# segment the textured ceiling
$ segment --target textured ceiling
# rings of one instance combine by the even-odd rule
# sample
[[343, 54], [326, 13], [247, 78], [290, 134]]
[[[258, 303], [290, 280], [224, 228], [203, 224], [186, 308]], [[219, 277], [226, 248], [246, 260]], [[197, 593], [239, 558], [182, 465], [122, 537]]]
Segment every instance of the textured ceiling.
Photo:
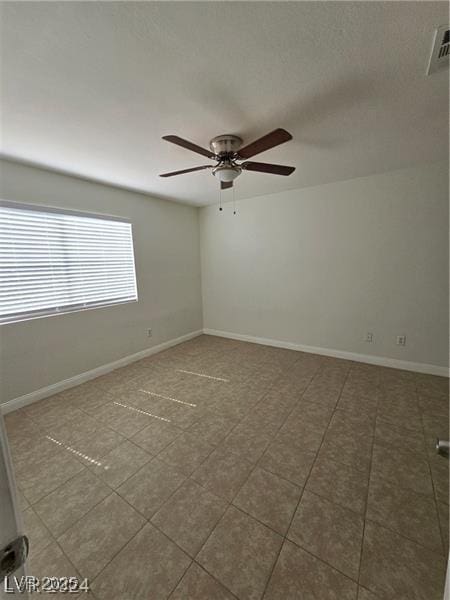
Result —
[[296, 172], [289, 177], [244, 172], [235, 185], [236, 199], [352, 178], [445, 158], [448, 150], [448, 71], [425, 76], [434, 28], [448, 22], [448, 4], [444, 2], [87, 2], [5, 2], [2, 7], [2, 151], [4, 155], [180, 201], [200, 205], [218, 201], [218, 183], [207, 170], [166, 180], [158, 177], [161, 172], [205, 164], [208, 160], [161, 140], [162, 135], [175, 134], [206, 147], [211, 138], [222, 133], [235, 133], [249, 142], [275, 128], [285, 127], [295, 139], [254, 159], [297, 166]]

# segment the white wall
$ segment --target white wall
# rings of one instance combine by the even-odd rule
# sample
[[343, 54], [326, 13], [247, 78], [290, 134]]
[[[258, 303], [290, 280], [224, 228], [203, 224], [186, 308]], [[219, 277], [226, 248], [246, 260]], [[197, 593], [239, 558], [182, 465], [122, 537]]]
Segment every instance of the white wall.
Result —
[[[132, 220], [138, 286], [139, 302], [31, 320], [0, 327], [2, 358], [2, 403], [14, 398], [196, 330], [202, 328], [198, 209], [157, 199], [6, 161], [0, 161], [0, 197], [4, 199], [123, 216]], [[153, 328], [153, 338], [147, 338], [147, 328]]]
[[[292, 343], [442, 366], [448, 365], [448, 169], [445, 162], [348, 181], [254, 198], [238, 203], [238, 215], [233, 216], [230, 204], [220, 214], [215, 206], [200, 210], [204, 328]], [[202, 318], [198, 209], [5, 161], [0, 161], [0, 196], [4, 199], [124, 216], [133, 221], [139, 302], [0, 326], [2, 402], [36, 390], [201, 328]], [[395, 335], [407, 335], [407, 345], [403, 348], [395, 345]], [[366, 331], [374, 332], [374, 344], [362, 341]], [[148, 339], [146, 331], [151, 326], [154, 336]]]
[[[291, 343], [448, 367], [448, 167], [444, 162], [346, 181], [253, 198], [238, 203], [238, 215], [233, 216], [231, 206], [226, 204], [221, 214], [216, 207], [202, 208], [200, 220], [204, 328], [277, 340]], [[407, 345], [401, 348], [395, 344], [398, 334], [407, 335]], [[362, 341], [366, 332], [374, 333], [374, 342], [370, 344]], [[239, 191], [239, 179], [236, 184], [237, 196]]]

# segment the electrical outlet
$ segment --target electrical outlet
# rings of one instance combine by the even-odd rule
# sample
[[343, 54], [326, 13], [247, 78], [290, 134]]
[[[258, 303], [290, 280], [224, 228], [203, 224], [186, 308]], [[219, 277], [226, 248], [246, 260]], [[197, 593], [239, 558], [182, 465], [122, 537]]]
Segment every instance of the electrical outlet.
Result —
[[148, 337], [152, 337], [152, 329], [148, 329], [147, 332]]
[[372, 343], [373, 341], [374, 336], [373, 333], [369, 332], [367, 332], [365, 336], [364, 341], [368, 343]]
[[400, 335], [396, 337], [396, 344], [400, 346], [405, 346], [406, 344], [406, 335]]

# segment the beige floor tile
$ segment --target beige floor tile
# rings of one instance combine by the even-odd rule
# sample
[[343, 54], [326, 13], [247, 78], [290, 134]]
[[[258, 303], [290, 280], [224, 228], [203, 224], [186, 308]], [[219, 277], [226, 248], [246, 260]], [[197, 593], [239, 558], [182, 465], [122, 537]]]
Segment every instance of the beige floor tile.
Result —
[[114, 401], [104, 405], [90, 412], [91, 416], [99, 420], [105, 425], [116, 431], [126, 437], [130, 438], [138, 432], [143, 429], [155, 420], [167, 419], [166, 417], [151, 413], [142, 409], [130, 405], [126, 405], [115, 399]]
[[272, 473], [256, 467], [233, 501], [234, 505], [284, 536], [288, 528], [301, 494], [302, 489], [296, 486]]
[[357, 590], [357, 584], [348, 578], [286, 539], [264, 595], [264, 600], [285, 600], [289, 599], [308, 600], [356, 600]]
[[213, 451], [214, 447], [203, 440], [198, 438], [194, 435], [189, 433], [183, 433], [161, 452], [159, 453], [158, 458], [175, 468], [188, 477], [201, 463], [205, 461], [209, 454]]
[[444, 551], [447, 555], [449, 551], [449, 508], [448, 504], [441, 502], [437, 502], [437, 504], [439, 519], [444, 548]]
[[379, 597], [374, 595], [374, 594], [365, 588], [359, 586], [358, 591], [358, 600], [379, 600]]
[[416, 394], [411, 395], [407, 394], [405, 398], [399, 398], [397, 393], [392, 397], [385, 397], [381, 399], [378, 405], [378, 414], [383, 420], [406, 429], [420, 431], [422, 430], [421, 416], [416, 403]]
[[23, 512], [24, 529], [29, 541], [29, 550], [30, 556], [37, 556], [43, 549], [54, 541], [49, 531], [32, 507], [30, 507]]
[[72, 477], [86, 468], [79, 461], [74, 459], [69, 453], [58, 451], [49, 456], [36, 455], [27, 465], [16, 466], [16, 477], [19, 487], [23, 492], [30, 503], [33, 504], [67, 481]]
[[192, 480], [187, 480], [171, 497], [150, 520], [190, 556], [195, 557], [205, 541], [227, 508], [228, 504]]
[[112, 397], [108, 392], [101, 389], [97, 385], [93, 385], [89, 388], [79, 389], [85, 387], [82, 385], [74, 388], [70, 397], [68, 398], [71, 405], [81, 410], [86, 411], [98, 408], [103, 405], [113, 400]]
[[262, 455], [269, 444], [272, 438], [271, 434], [267, 433], [266, 431], [255, 429], [245, 423], [242, 423], [234, 428], [232, 432], [226, 437], [221, 446], [222, 450], [233, 452], [241, 455], [250, 462], [255, 463]]
[[28, 501], [22, 492], [18, 489], [16, 489], [17, 497], [20, 507], [22, 511], [25, 511], [30, 505]]
[[449, 440], [449, 421], [447, 415], [422, 415], [422, 420], [424, 432], [425, 432], [426, 439], [427, 443], [429, 440], [434, 441], [438, 438], [445, 440]]
[[305, 424], [311, 428], [317, 428], [324, 431], [328, 425], [333, 414], [334, 407], [308, 401], [302, 396], [289, 416], [289, 420], [292, 421], [299, 419], [301, 423]]
[[288, 418], [274, 437], [274, 441], [279, 441], [296, 447], [302, 450], [310, 451], [314, 453], [318, 451], [324, 436], [326, 428], [319, 426], [313, 426], [302, 419], [302, 417], [297, 415], [294, 418], [291, 413]]
[[254, 410], [257, 411], [264, 408], [272, 408], [285, 414], [289, 414], [292, 410], [300, 398], [300, 394], [296, 391], [293, 393], [282, 385], [275, 383], [271, 389], [264, 395], [260, 402], [256, 405]]
[[367, 521], [365, 528], [363, 550], [361, 566], [360, 583], [382, 599], [393, 600], [398, 598], [404, 600], [442, 600], [442, 593], [445, 574], [445, 559], [440, 555], [427, 550], [411, 541], [389, 530]]
[[323, 458], [333, 460], [347, 465], [368, 474], [370, 468], [372, 451], [372, 438], [356, 436], [347, 433], [332, 431], [331, 429], [325, 436], [319, 454], [319, 458]]
[[438, 399], [448, 401], [449, 397], [449, 383], [448, 378], [441, 378], [446, 381], [440, 382], [432, 381], [429, 375], [427, 380], [417, 381], [417, 392], [420, 397], [427, 397], [438, 400]]
[[95, 596], [100, 600], [162, 600], [168, 597], [179, 581], [192, 560], [170, 540], [149, 523], [120, 551], [95, 580], [92, 585]]
[[101, 461], [102, 457], [123, 442], [126, 439], [121, 435], [112, 429], [101, 427], [92, 432], [79, 431], [74, 434], [73, 440], [69, 443], [64, 443], [56, 431], [53, 438], [59, 442], [62, 442], [64, 447], [86, 466], [93, 465]]
[[113, 450], [102, 457], [98, 464], [94, 464], [90, 467], [93, 473], [108, 485], [115, 489], [130, 477], [144, 465], [150, 461], [152, 456], [141, 448], [130, 441], [125, 440]]
[[48, 438], [41, 427], [39, 433], [34, 433], [31, 437], [26, 430], [20, 439], [14, 440], [9, 439], [11, 453], [16, 471], [20, 475], [27, 472], [34, 472], [42, 467], [46, 459], [58, 454], [62, 453], [63, 448]]
[[357, 582], [358, 577], [364, 521], [362, 517], [351, 511], [305, 490], [287, 535], [289, 539]]
[[157, 459], [153, 459], [120, 486], [117, 490], [120, 495], [148, 519], [152, 516], [183, 482], [186, 477], [171, 467]]
[[204, 487], [218, 496], [223, 498], [231, 502], [248, 477], [254, 466], [241, 456], [233, 453], [224, 451], [219, 448], [212, 453], [200, 467], [196, 469], [192, 475], [192, 479], [199, 483]]
[[82, 411], [66, 402], [60, 402], [56, 399], [47, 399], [31, 404], [26, 410], [26, 414], [39, 426], [57, 431], [60, 426], [68, 422], [74, 425], [82, 421], [84, 414]]
[[434, 492], [438, 501], [449, 504], [449, 462], [447, 457], [435, 454], [434, 454], [429, 457], [429, 463], [431, 470]]
[[335, 503], [345, 508], [347, 508], [359, 514], [364, 514], [365, 509], [368, 484], [368, 479], [366, 475], [349, 466], [326, 459], [318, 459], [315, 463], [312, 470], [307, 484], [306, 489]]
[[426, 454], [425, 438], [422, 431], [413, 431], [402, 428], [378, 418], [375, 431], [375, 443], [379, 446], [390, 448], [392, 453], [401, 452], [406, 452], [409, 454], [413, 453], [421, 455], [425, 458]]
[[198, 565], [193, 562], [174, 591], [170, 596], [170, 600], [235, 600], [235, 596], [233, 595]]
[[43, 433], [51, 437], [56, 438], [66, 445], [70, 445], [75, 441], [87, 437], [104, 428], [103, 424], [83, 411], [83, 417], [75, 425], [69, 422], [64, 423], [55, 430], [54, 428], [47, 428], [43, 427], [41, 428]]
[[289, 378], [282, 376], [272, 383], [263, 399], [267, 398], [269, 400], [280, 402], [285, 406], [294, 406], [306, 389], [309, 382], [309, 379], [303, 381]]
[[365, 414], [373, 416], [376, 415], [378, 403], [381, 396], [379, 391], [370, 387], [362, 393], [357, 393], [344, 389], [337, 404], [338, 409], [356, 413], [359, 414]]
[[238, 427], [242, 427], [242, 429], [248, 428], [249, 431], [257, 431], [270, 437], [274, 435], [285, 421], [287, 414], [291, 411], [277, 407], [265, 406], [258, 403], [249, 414], [245, 416]]
[[28, 418], [24, 408], [9, 413], [4, 416], [6, 429], [10, 446], [20, 447], [23, 446], [27, 448], [30, 446], [30, 441], [40, 436], [42, 428], [38, 426], [35, 422]]
[[88, 512], [94, 506], [111, 493], [110, 488], [105, 485], [89, 471], [85, 470], [68, 481], [38, 502], [34, 506], [36, 512], [45, 523], [55, 537], [59, 536]]
[[322, 383], [314, 383], [314, 380], [307, 388], [302, 396], [302, 400], [323, 405], [334, 408], [339, 398], [341, 391], [341, 385]]
[[426, 395], [418, 395], [418, 403], [419, 409], [422, 415], [439, 417], [440, 416], [446, 418], [448, 422], [449, 414], [449, 401], [448, 396], [442, 398], [430, 397]]
[[351, 402], [351, 398], [357, 399], [359, 398], [363, 399], [363, 405], [371, 402], [377, 404], [379, 400], [383, 397], [383, 393], [380, 387], [376, 382], [363, 378], [352, 377], [352, 370], [342, 390], [341, 396], [342, 397], [344, 405], [347, 399]]
[[133, 442], [138, 445], [151, 454], [156, 455], [183, 433], [183, 430], [167, 422], [154, 420], [154, 421], [131, 438]]
[[223, 401], [215, 397], [213, 404], [209, 409], [213, 411], [217, 414], [221, 416], [233, 419], [241, 420], [248, 414], [249, 414], [252, 408], [251, 406], [247, 406], [245, 403], [241, 402], [238, 395], [235, 399]]
[[214, 414], [213, 412], [205, 415], [202, 419], [193, 424], [189, 429], [189, 433], [194, 435], [212, 445], [217, 446], [226, 436], [230, 431], [238, 422], [238, 420]]
[[184, 405], [177, 404], [173, 406], [170, 415], [170, 420], [173, 425], [185, 430], [189, 429], [190, 427], [202, 418], [205, 413], [203, 409], [198, 406], [192, 407]]
[[116, 494], [112, 493], [57, 539], [64, 552], [82, 576], [92, 580], [106, 565], [112, 558], [144, 525], [145, 519], [140, 515], [128, 504]]
[[[448, 379], [204, 335], [33, 404], [6, 417], [8, 436], [25, 513], [31, 506], [39, 512], [56, 535], [71, 532], [72, 553], [92, 551], [94, 565], [96, 545], [105, 546], [108, 564], [97, 578], [99, 600], [130, 600], [134, 598], [213, 600], [262, 596], [265, 584], [260, 588], [272, 550], [271, 535], [285, 534], [305, 479], [308, 485], [289, 532], [295, 542], [286, 541], [265, 598], [343, 600], [376, 600], [434, 600], [444, 583], [429, 564], [443, 559], [439, 536], [448, 547], [448, 460], [435, 454], [435, 436], [448, 438]], [[37, 551], [33, 557], [36, 570], [73, 574], [75, 569], [61, 551], [37, 513], [28, 511]], [[373, 544], [366, 543], [365, 569], [371, 588], [361, 579], [359, 590], [343, 572], [356, 577], [356, 548], [368, 493], [369, 462], [372, 480], [368, 508], [368, 541], [371, 527], [388, 533], [389, 543], [378, 533]], [[205, 538], [206, 557], [234, 587], [192, 562], [180, 545], [193, 555]], [[133, 522], [143, 522], [138, 514], [161, 521], [134, 536]], [[111, 509], [93, 517], [116, 488], [120, 498]], [[128, 555], [136, 553], [149, 559], [131, 562]], [[233, 502], [241, 508], [231, 507], [222, 515], [226, 503]], [[243, 551], [229, 558], [234, 546]], [[441, 530], [438, 536], [436, 506]], [[203, 375], [228, 379], [215, 380]]]
[[[63, 553], [57, 543], [53, 542], [36, 554], [30, 557], [27, 562], [29, 575], [36, 577], [41, 581], [45, 578], [53, 577], [60, 579], [75, 578], [80, 586], [83, 582], [79, 574]], [[60, 591], [41, 593], [44, 597], [48, 595], [52, 598], [63, 598], [72, 597], [77, 598], [82, 597], [91, 600], [92, 595], [84, 591], [74, 592], [66, 592]], [[69, 588], [74, 590], [74, 586]]]
[[331, 419], [329, 425], [328, 432], [347, 434], [360, 438], [373, 437], [375, 427], [376, 419], [374, 415], [365, 413], [361, 413], [340, 409], [336, 410]]
[[197, 560], [203, 567], [238, 597], [243, 600], [259, 599], [262, 595], [281, 546], [282, 538], [266, 527], [234, 507], [230, 507], [221, 520], [198, 555]]
[[415, 454], [411, 454], [396, 452], [384, 447], [374, 444], [372, 459], [371, 477], [374, 481], [381, 479], [385, 480], [392, 485], [413, 490], [415, 492], [427, 495], [433, 495], [433, 490], [429, 467], [427, 461]]
[[370, 482], [366, 518], [394, 531], [432, 550], [442, 553], [443, 551], [438, 517], [434, 497], [416, 493], [410, 489], [402, 488], [375, 476]]
[[309, 474], [316, 456], [315, 452], [299, 448], [293, 445], [276, 440], [270, 444], [266, 451], [259, 462], [259, 466], [286, 479], [299, 486], [303, 486]]
[[174, 398], [170, 394], [170, 392], [160, 394], [155, 391], [141, 388], [138, 383], [135, 387], [129, 387], [124, 390], [123, 386], [120, 390], [115, 390], [112, 392], [115, 400], [121, 404], [126, 406], [130, 406], [138, 408], [148, 413], [163, 417], [170, 418], [170, 415], [176, 403]]
[[[19, 431], [24, 423], [28, 421], [30, 425], [32, 422], [27, 415], [27, 406], [19, 408], [8, 413], [3, 415], [4, 422], [7, 432], [9, 435], [15, 431]], [[34, 427], [36, 425], [33, 423]]]

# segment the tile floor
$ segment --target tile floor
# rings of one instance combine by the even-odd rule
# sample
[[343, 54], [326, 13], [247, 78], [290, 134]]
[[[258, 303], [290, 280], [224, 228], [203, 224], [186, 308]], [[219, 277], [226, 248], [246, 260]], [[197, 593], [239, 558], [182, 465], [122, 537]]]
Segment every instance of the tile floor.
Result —
[[99, 600], [227, 600], [235, 598], [242, 600], [442, 600], [448, 539], [448, 460], [434, 453], [436, 435], [448, 439], [448, 381], [441, 378], [207, 336], [203, 336], [7, 415], [6, 420], [26, 527], [31, 541], [30, 574], [37, 575], [88, 577], [93, 597]]

